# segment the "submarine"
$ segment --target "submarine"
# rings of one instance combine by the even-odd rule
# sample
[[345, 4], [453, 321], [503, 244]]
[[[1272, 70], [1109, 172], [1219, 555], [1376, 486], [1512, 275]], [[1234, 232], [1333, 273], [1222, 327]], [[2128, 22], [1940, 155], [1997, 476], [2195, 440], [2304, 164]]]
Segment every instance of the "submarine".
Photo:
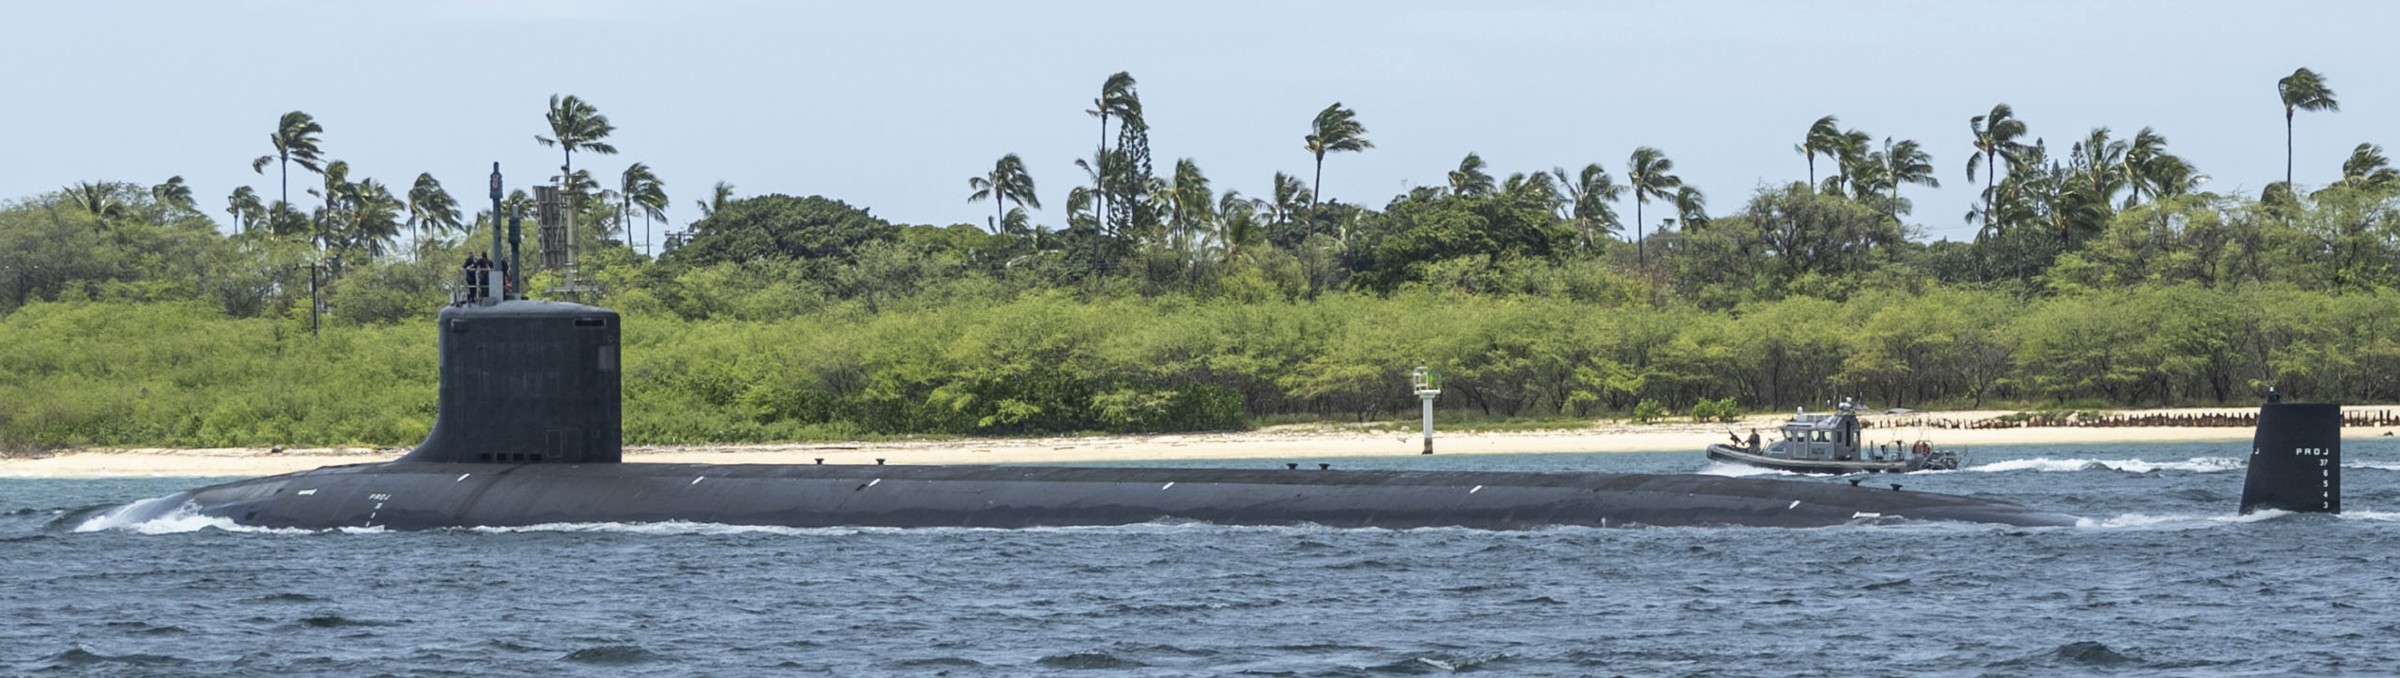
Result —
[[[523, 297], [520, 219], [508, 219], [509, 253], [495, 294], [489, 272], [467, 272], [466, 290], [438, 314], [438, 399], [435, 423], [421, 443], [396, 461], [330, 467], [203, 487], [119, 507], [101, 518], [118, 526], [189, 514], [263, 528], [411, 530], [579, 523], [682, 522], [791, 527], [974, 527], [1099, 526], [1182, 520], [1223, 524], [1406, 528], [1448, 526], [1510, 530], [1550, 526], [1825, 526], [1885, 520], [1951, 521], [2029, 526], [2072, 526], [2077, 518], [1990, 499], [1838, 484], [1683, 474], [1336, 470], [1201, 468], [1098, 468], [969, 465], [937, 466], [624, 463], [622, 456], [621, 316], [606, 308]], [[489, 184], [494, 216], [502, 213], [502, 174], [495, 162]], [[492, 253], [502, 252], [500, 228], [492, 229]]]
[[181, 513], [263, 528], [410, 530], [555, 524], [685, 522], [788, 527], [981, 527], [1090, 526], [1185, 520], [1220, 524], [1406, 528], [1445, 526], [1510, 530], [1550, 526], [1828, 526], [1873, 521], [1949, 521], [2027, 526], [2072, 526], [2077, 518], [1992, 499], [1840, 483], [1680, 474], [1347, 470], [1297, 468], [1124, 468], [972, 465], [938, 466], [625, 463], [621, 443], [620, 315], [605, 308], [566, 302], [488, 298], [451, 304], [437, 316], [439, 384], [436, 421], [424, 441], [396, 461], [328, 467], [199, 488], [117, 509], [109, 522], [128, 525]]

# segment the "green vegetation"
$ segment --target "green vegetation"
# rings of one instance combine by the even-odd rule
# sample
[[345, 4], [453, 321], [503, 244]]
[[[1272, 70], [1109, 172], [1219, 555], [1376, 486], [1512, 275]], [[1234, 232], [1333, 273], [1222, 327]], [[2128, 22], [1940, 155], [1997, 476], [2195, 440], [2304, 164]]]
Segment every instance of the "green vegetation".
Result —
[[[2357, 144], [2336, 183], [2304, 192], [2280, 182], [2256, 198], [2199, 191], [2203, 177], [2150, 128], [2122, 140], [2103, 127], [2079, 136], [2057, 157], [2006, 104], [1971, 119], [1974, 242], [1920, 242], [1903, 185], [1938, 186], [1924, 145], [1845, 129], [1830, 115], [1799, 131], [1808, 180], [1761, 188], [1716, 214], [1656, 148], [1636, 148], [1621, 180], [1600, 164], [1500, 174], [1470, 153], [1445, 179], [1369, 206], [1324, 199], [1298, 177], [1278, 172], [1260, 199], [1222, 188], [1190, 157], [1153, 176], [1146, 120], [1132, 76], [1116, 74], [1093, 103], [1101, 138], [1055, 227], [1040, 222], [1032, 171], [1013, 153], [972, 174], [969, 201], [992, 201], [989, 226], [894, 224], [832, 197], [739, 196], [722, 181], [658, 256], [632, 243], [634, 221], [663, 218], [667, 184], [646, 163], [630, 162], [611, 188], [578, 169], [567, 184], [581, 267], [601, 302], [626, 314], [627, 442], [657, 443], [1228, 429], [1264, 422], [1413, 420], [1408, 368], [1429, 364], [1443, 378], [1442, 418], [1485, 429], [1602, 418], [1716, 420], [1857, 396], [1879, 407], [1998, 406], [2037, 411], [2252, 401], [2271, 383], [2308, 400], [2400, 401], [2400, 180], [2379, 145]], [[432, 175], [418, 174], [403, 197], [327, 155], [326, 127], [294, 111], [270, 135], [275, 152], [252, 163], [320, 174], [309, 212], [245, 186], [228, 196], [222, 230], [181, 183], [82, 182], [0, 207], [0, 446], [123, 445], [410, 444], [432, 424], [434, 313], [456, 288], [456, 262], [488, 245], [493, 214], [470, 218]], [[554, 96], [539, 141], [562, 152], [610, 155], [613, 126], [590, 101]], [[1313, 173], [1328, 153], [1369, 153], [1364, 114], [1336, 104], [1300, 122]], [[2279, 85], [2289, 112], [2335, 109], [2322, 77], [2304, 70]], [[558, 285], [560, 272], [538, 271], [528, 289]], [[1618, 213], [1628, 197], [1636, 220], [1629, 240]], [[520, 191], [502, 209], [531, 205]]]

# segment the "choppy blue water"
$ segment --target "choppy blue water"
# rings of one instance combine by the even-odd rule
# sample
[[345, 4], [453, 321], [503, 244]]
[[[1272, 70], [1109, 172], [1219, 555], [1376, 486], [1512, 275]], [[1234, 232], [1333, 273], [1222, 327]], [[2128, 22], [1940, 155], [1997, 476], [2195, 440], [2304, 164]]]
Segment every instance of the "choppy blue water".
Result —
[[[1992, 496], [2090, 518], [2074, 529], [1918, 524], [1805, 529], [1553, 529], [1522, 532], [1233, 527], [1193, 524], [1018, 530], [762, 529], [699, 525], [566, 525], [532, 529], [306, 533], [227, 530], [192, 521], [80, 532], [93, 508], [207, 483], [196, 479], [0, 480], [0, 675], [1221, 675], [1366, 676], [1481, 672], [1500, 675], [1955, 676], [2106, 675], [2392, 675], [2400, 658], [2400, 441], [2365, 441], [2347, 446], [2345, 516], [2236, 515], [2244, 444], [1980, 448], [1963, 471], [1870, 478], [1923, 490]], [[1698, 453], [1331, 459], [1339, 468], [1747, 472], [1708, 466]]]

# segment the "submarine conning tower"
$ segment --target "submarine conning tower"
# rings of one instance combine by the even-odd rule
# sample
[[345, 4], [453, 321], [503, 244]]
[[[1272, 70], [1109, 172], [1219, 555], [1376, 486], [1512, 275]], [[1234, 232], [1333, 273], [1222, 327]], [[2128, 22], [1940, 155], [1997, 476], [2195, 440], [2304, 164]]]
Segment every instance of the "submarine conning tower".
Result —
[[584, 464], [621, 462], [621, 378], [619, 368], [619, 315], [613, 310], [573, 303], [511, 300], [450, 306], [439, 313], [439, 390], [437, 418], [426, 439], [399, 462]]
[[2341, 409], [2337, 403], [2286, 403], [2272, 390], [2267, 401], [2260, 409], [2239, 510], [2244, 515], [2261, 508], [2306, 513], [2341, 513]]

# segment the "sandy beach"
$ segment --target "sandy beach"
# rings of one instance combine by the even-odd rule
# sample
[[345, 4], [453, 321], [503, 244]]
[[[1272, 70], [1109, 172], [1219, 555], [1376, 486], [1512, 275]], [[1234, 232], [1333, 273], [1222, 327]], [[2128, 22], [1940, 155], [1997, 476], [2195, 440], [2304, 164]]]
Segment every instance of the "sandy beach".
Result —
[[[627, 447], [625, 461], [661, 463], [785, 463], [874, 464], [879, 458], [890, 464], [1095, 463], [1141, 460], [1254, 459], [1307, 463], [1344, 458], [1415, 455], [1423, 445], [1416, 430], [1322, 426], [1282, 426], [1258, 431], [1160, 435], [877, 441], [873, 442]], [[0, 459], [0, 477], [264, 476], [334, 465], [390, 461], [406, 451], [402, 449], [287, 449], [277, 453], [263, 448], [177, 449], [145, 448], [58, 451], [44, 456]], [[1770, 431], [1786, 419], [1781, 415], [1754, 415], [1732, 423], [1608, 423], [1578, 429], [1496, 432], [1436, 432], [1436, 453], [1449, 455], [1677, 451], [1697, 451], [1733, 432]], [[2253, 431], [2244, 427], [2151, 427], [2129, 428], [2033, 427], [1960, 430], [1877, 426], [1900, 417], [1873, 414], [1866, 434], [1871, 441], [1928, 439], [1942, 446], [2030, 445], [2247, 440]], [[1973, 422], [2003, 416], [2004, 410], [1905, 414]], [[2124, 412], [2204, 415], [2255, 412], [2249, 408], [2191, 408]], [[2380, 428], [2347, 428], [2345, 438], [2380, 438], [2390, 431]]]

